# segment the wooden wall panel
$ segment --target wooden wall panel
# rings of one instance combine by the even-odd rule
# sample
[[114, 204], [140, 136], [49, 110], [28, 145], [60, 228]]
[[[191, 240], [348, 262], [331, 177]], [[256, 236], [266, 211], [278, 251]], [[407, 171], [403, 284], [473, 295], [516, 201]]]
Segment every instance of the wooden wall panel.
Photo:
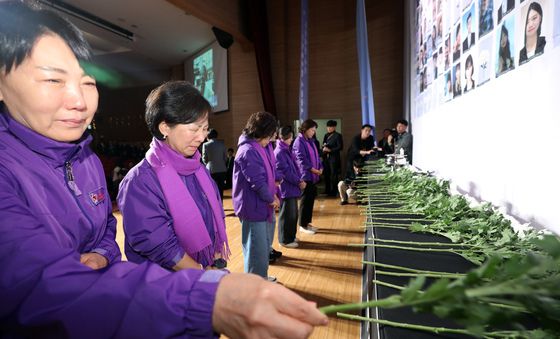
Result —
[[[358, 133], [361, 125], [361, 113], [357, 57], [355, 21], [355, 0], [309, 0], [309, 114], [311, 118], [342, 118], [342, 132], [347, 146], [352, 137]], [[393, 1], [366, 1], [370, 58], [372, 71], [378, 136], [384, 127], [392, 127], [403, 114], [403, 40], [404, 0]], [[300, 0], [268, 1], [269, 35], [274, 92], [277, 105], [278, 117], [282, 124], [291, 124], [298, 116], [299, 94]], [[239, 135], [249, 115], [263, 109], [254, 51], [243, 47], [236, 40], [229, 50], [229, 79], [230, 111], [211, 115], [210, 126], [217, 129], [228, 147], [236, 146]], [[130, 128], [124, 128], [132, 116], [143, 113], [145, 97], [151, 87], [114, 91], [106, 91], [102, 94], [101, 117], [119, 117], [124, 114], [124, 126], [110, 126], [104, 129], [105, 136], [108, 140], [139, 141], [146, 138], [143, 122]], [[182, 66], [177, 66], [170, 70], [171, 78], [180, 78]], [[112, 107], [103, 103], [113, 102]]]
[[[342, 133], [346, 142], [345, 149], [353, 136], [360, 132], [361, 123], [361, 111], [355, 25], [355, 13], [356, 9], [354, 0], [310, 0], [308, 33], [309, 51], [309, 117], [324, 119], [340, 117], [342, 121]], [[381, 135], [382, 130], [387, 127], [394, 127], [396, 121], [402, 117], [403, 103], [403, 43], [404, 5], [401, 1], [366, 1], [366, 6], [368, 25], [368, 39], [373, 81], [377, 129], [377, 135]], [[300, 1], [292, 0], [268, 2], [269, 30], [274, 86], [279, 118], [284, 123], [289, 123], [298, 118], [299, 88]]]

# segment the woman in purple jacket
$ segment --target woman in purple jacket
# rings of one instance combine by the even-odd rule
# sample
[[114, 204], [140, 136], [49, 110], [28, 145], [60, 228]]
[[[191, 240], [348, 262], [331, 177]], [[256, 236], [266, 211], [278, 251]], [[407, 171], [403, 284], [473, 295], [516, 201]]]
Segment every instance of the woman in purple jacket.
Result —
[[301, 174], [297, 165], [295, 156], [291, 151], [290, 147], [293, 140], [293, 129], [289, 126], [285, 126], [280, 129], [278, 142], [274, 151], [276, 162], [276, 172], [280, 180], [280, 196], [282, 200], [280, 205], [278, 221], [278, 240], [281, 246], [291, 248], [295, 248], [299, 247], [296, 236], [297, 229], [298, 209], [297, 200], [306, 186], [306, 182], [301, 179]]
[[310, 334], [313, 326], [326, 323], [326, 319], [312, 305], [281, 286], [268, 283], [257, 277], [243, 274], [227, 274], [221, 271], [182, 270], [173, 274], [154, 264], [146, 263], [139, 265], [120, 261], [120, 252], [114, 238], [116, 221], [111, 213], [112, 209], [100, 161], [89, 148], [91, 137], [85, 132], [97, 109], [98, 97], [95, 79], [82, 68], [90, 54], [88, 44], [76, 27], [50, 11], [31, 9], [21, 1], [0, 1], [0, 331], [2, 337], [128, 338], [213, 337], [219, 331], [231, 337], [304, 337]]
[[204, 141], [208, 133], [208, 115], [212, 108], [209, 103], [194, 86], [185, 81], [174, 81], [165, 83], [152, 91], [146, 101], [146, 110], [145, 119], [153, 139], [145, 158], [127, 174], [121, 183], [117, 200], [122, 213], [125, 236], [125, 252], [129, 261], [140, 263], [147, 261], [155, 262], [168, 269], [178, 270], [188, 268], [224, 268], [229, 252], [225, 228], [224, 215], [219, 192], [209, 172], [201, 162], [201, 155], [198, 148]]
[[317, 228], [311, 225], [314, 202], [317, 195], [317, 189], [316, 185], [322, 173], [322, 164], [320, 160], [318, 150], [313, 138], [315, 134], [318, 125], [315, 121], [308, 119], [303, 122], [300, 127], [300, 133], [294, 142], [292, 150], [296, 157], [297, 164], [301, 174], [301, 180], [306, 182], [306, 186], [301, 196], [299, 211], [299, 223], [301, 232], [309, 234], [316, 234]]
[[276, 118], [268, 112], [259, 112], [251, 115], [239, 139], [238, 148], [234, 163], [233, 190], [232, 194], [234, 209], [242, 224], [242, 242], [245, 272], [254, 273], [275, 282], [275, 277], [268, 277], [269, 256], [275, 222], [275, 215], [274, 210], [279, 207], [279, 201], [276, 196], [275, 171], [275, 161], [273, 153], [267, 151], [267, 147], [276, 132], [277, 125]]

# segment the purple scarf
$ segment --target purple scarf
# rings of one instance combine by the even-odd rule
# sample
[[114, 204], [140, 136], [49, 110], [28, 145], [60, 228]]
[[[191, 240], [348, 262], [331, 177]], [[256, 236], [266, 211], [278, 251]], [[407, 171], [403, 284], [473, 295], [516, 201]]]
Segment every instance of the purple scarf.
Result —
[[[312, 139], [308, 139], [302, 134], [304, 133], [300, 133], [301, 137], [302, 137], [305, 144], [310, 157], [311, 158], [312, 168], [317, 169], [319, 169], [319, 157], [318, 152]], [[315, 183], [319, 181], [319, 177], [317, 174], [311, 173], [312, 174], [313, 182]]]
[[[180, 244], [190, 257], [196, 260], [198, 256], [204, 257], [208, 263], [213, 263], [215, 253], [219, 253], [224, 259], [228, 258], [230, 253], [221, 204], [217, 197], [210, 176], [200, 162], [201, 155], [198, 151], [190, 158], [185, 157], [172, 149], [165, 143], [154, 138], [146, 155], [146, 159], [154, 170], [161, 186], [173, 221], [173, 228]], [[213, 224], [215, 235], [215, 240], [213, 245], [198, 207], [179, 175], [187, 176], [194, 174], [208, 201], [212, 210]]]
[[[267, 182], [269, 191], [273, 196], [276, 195], [277, 188], [275, 182], [274, 167], [272, 163], [274, 156], [270, 156], [271, 152], [271, 147], [266, 147], [266, 149], [256, 141], [252, 140], [248, 141], [259, 154], [263, 161], [267, 176]], [[274, 215], [274, 211], [271, 205], [268, 208], [268, 222], [273, 222]]]

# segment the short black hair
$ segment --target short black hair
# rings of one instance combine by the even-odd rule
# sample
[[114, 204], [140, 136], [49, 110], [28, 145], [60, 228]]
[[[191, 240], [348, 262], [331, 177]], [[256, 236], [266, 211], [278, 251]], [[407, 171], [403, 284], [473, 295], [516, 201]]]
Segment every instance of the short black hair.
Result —
[[196, 121], [208, 115], [212, 110], [211, 105], [193, 85], [186, 81], [169, 81], [159, 86], [150, 93], [146, 100], [145, 120], [152, 135], [159, 140], [163, 140], [164, 138], [159, 129], [159, 123], [164, 122], [171, 127], [180, 124], [188, 124]]
[[218, 137], [218, 133], [216, 129], [210, 129], [207, 136], [208, 139], [214, 139]]
[[232, 152], [233, 154], [234, 150], [233, 148], [229, 148], [228, 147], [227, 152]]
[[282, 140], [286, 140], [293, 136], [293, 128], [290, 126], [284, 126], [280, 128], [279, 132], [279, 136]]
[[263, 111], [254, 113], [250, 116], [244, 129], [243, 133], [250, 138], [255, 139], [260, 139], [268, 137], [272, 137], [276, 132], [278, 125], [276, 118], [270, 113]]
[[399, 121], [398, 119], [397, 124], [404, 124], [402, 125], [408, 126], [409, 124], [407, 120], [403, 119], [400, 120]]
[[326, 124], [327, 127], [336, 127], [337, 125], [337, 121], [333, 120], [328, 120]]
[[367, 128], [374, 129], [372, 128], [374, 127], [369, 124], [366, 124], [362, 125], [361, 129]]
[[68, 21], [52, 11], [26, 4], [21, 1], [11, 0], [6, 1], [0, 1], [0, 70], [8, 75], [13, 68], [17, 68], [30, 54], [34, 46], [39, 38], [49, 34], [58, 36], [64, 40], [78, 60], [89, 60], [91, 56], [91, 50], [89, 45], [78, 28]]
[[314, 127], [317, 128], [318, 126], [318, 125], [315, 121], [311, 119], [306, 119], [308, 120], [303, 121], [299, 129], [300, 133], [304, 133], [308, 130]]

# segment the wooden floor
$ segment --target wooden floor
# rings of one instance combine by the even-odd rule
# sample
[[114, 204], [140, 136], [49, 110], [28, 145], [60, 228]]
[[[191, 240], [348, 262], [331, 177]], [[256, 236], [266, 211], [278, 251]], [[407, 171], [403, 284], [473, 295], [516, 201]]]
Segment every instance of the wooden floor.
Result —
[[[314, 235], [309, 235], [298, 232], [300, 247], [296, 249], [288, 249], [279, 246], [275, 234], [274, 248], [283, 252], [282, 258], [270, 267], [269, 274], [277, 277], [279, 282], [305, 298], [316, 302], [319, 307], [327, 305], [360, 301], [362, 248], [348, 248], [347, 243], [362, 243], [364, 234], [361, 228], [364, 218], [356, 205], [339, 206], [337, 198], [327, 198], [319, 196], [315, 203], [313, 225], [320, 228], [319, 232]], [[224, 204], [227, 232], [232, 254], [228, 267], [232, 272], [243, 272], [243, 259], [241, 247], [241, 226], [238, 218], [234, 216], [229, 190], [225, 193]], [[338, 339], [351, 338], [359, 338], [360, 323], [341, 319], [332, 316], [327, 327], [316, 328], [311, 338], [334, 338]], [[118, 220], [117, 241], [122, 250], [123, 245], [122, 218], [119, 212], [114, 212]]]

